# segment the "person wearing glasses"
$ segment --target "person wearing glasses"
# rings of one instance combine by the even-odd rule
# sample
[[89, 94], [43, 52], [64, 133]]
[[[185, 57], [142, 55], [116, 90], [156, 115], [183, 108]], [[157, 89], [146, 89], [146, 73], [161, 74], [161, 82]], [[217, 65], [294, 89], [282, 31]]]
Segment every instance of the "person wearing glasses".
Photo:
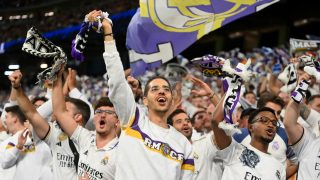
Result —
[[[133, 93], [125, 77], [120, 57], [116, 47], [115, 41], [113, 38], [111, 23], [104, 19], [102, 23], [104, 38], [104, 46], [105, 50], [103, 56], [108, 74], [109, 96], [114, 105], [122, 125], [126, 127], [125, 131], [121, 133], [117, 155], [117, 162], [115, 179], [120, 180], [151, 180], [181, 180], [179, 179], [188, 180], [193, 179], [194, 163], [192, 155], [192, 147], [189, 141], [180, 133], [174, 128], [167, 124], [167, 118], [171, 111], [170, 111], [174, 104], [173, 97], [172, 88], [168, 80], [163, 77], [155, 77], [150, 79], [146, 84], [144, 91], [143, 103], [147, 106], [147, 113], [138, 106], [136, 104]], [[89, 19], [94, 19], [102, 13], [94, 10]]]
[[90, 131], [77, 124], [73, 119], [79, 118], [80, 114], [71, 114], [69, 109], [75, 108], [66, 103], [63, 94], [62, 74], [64, 68], [60, 68], [62, 69], [59, 73], [57, 79], [53, 84], [52, 97], [53, 109], [53, 113], [61, 127], [74, 143], [76, 147], [78, 147], [79, 152], [78, 173], [79, 179], [114, 179], [115, 169], [115, 153], [118, 146], [117, 129], [119, 125], [119, 121], [113, 105], [107, 97], [100, 99], [96, 107], [93, 121], [95, 126], [95, 131]]
[[[276, 134], [272, 142], [270, 142], [268, 149], [268, 153], [269, 153], [281, 162], [286, 169], [286, 173], [287, 177], [289, 177], [294, 174], [297, 170], [297, 159], [292, 149], [289, 145], [288, 141], [288, 137], [285, 130], [281, 120], [280, 114], [285, 105], [283, 100], [279, 97], [268, 92], [269, 93], [262, 94], [260, 99], [259, 99], [257, 104], [258, 108], [266, 107], [270, 108], [274, 111], [280, 125], [276, 132]], [[244, 145], [248, 145], [251, 141], [251, 137], [249, 133], [248, 127], [247, 126], [241, 129], [242, 134], [234, 134], [233, 138], [238, 142]]]
[[280, 124], [273, 109], [266, 107], [261, 108], [254, 111], [250, 114], [248, 121], [248, 128], [251, 139], [250, 143], [247, 145], [243, 145], [237, 142], [231, 137], [226, 134], [225, 131], [219, 128], [218, 124], [224, 120], [222, 103], [223, 105], [223, 97], [217, 106], [213, 116], [213, 127], [216, 145], [220, 149], [217, 153], [216, 158], [223, 160], [224, 168], [222, 176], [222, 180], [237, 180], [241, 179], [246, 180], [258, 179], [279, 180], [284, 180], [286, 177], [285, 167], [276, 159], [271, 155], [268, 152], [269, 143], [273, 141], [277, 130], [280, 126]]

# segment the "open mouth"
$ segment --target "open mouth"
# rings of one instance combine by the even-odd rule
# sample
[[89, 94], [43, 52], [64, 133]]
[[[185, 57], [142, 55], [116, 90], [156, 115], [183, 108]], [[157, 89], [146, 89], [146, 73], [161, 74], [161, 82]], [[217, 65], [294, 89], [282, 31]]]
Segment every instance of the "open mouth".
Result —
[[165, 104], [167, 100], [165, 100], [167, 99], [163, 97], [159, 97], [158, 99], [157, 97], [157, 102], [159, 102], [161, 104]]
[[99, 123], [100, 128], [104, 128], [106, 124], [107, 123], [103, 120], [100, 120]]
[[273, 136], [275, 132], [274, 131], [274, 130], [270, 128], [266, 130], [268, 136]]
[[190, 132], [190, 128], [186, 127], [182, 129], [184, 131], [182, 132], [189, 133]]

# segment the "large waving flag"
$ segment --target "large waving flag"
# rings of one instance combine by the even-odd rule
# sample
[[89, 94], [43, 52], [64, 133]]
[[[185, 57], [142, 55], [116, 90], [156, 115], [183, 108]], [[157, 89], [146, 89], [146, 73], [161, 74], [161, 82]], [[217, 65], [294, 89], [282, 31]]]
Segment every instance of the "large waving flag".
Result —
[[254, 13], [280, 0], [140, 0], [140, 8], [133, 17], [129, 25], [127, 33], [127, 45], [129, 52], [132, 72], [134, 76], [142, 74], [148, 69], [157, 67], [173, 58], [199, 39], [208, 33], [244, 16]]

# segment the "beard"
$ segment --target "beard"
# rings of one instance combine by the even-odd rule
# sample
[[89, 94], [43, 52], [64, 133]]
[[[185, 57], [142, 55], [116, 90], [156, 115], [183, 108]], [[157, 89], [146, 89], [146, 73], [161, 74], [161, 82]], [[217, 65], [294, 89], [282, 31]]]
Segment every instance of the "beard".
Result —
[[273, 141], [275, 136], [271, 137], [267, 137], [269, 136], [265, 137], [261, 137], [261, 140], [264, 142], [269, 144], [270, 143]]

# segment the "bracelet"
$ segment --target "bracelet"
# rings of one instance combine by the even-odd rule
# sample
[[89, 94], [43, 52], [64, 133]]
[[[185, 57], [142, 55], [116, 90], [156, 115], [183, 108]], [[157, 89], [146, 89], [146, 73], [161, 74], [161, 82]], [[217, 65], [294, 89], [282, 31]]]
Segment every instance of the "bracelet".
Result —
[[112, 36], [113, 38], [113, 33], [107, 33], [109, 34], [104, 34], [104, 36]]

